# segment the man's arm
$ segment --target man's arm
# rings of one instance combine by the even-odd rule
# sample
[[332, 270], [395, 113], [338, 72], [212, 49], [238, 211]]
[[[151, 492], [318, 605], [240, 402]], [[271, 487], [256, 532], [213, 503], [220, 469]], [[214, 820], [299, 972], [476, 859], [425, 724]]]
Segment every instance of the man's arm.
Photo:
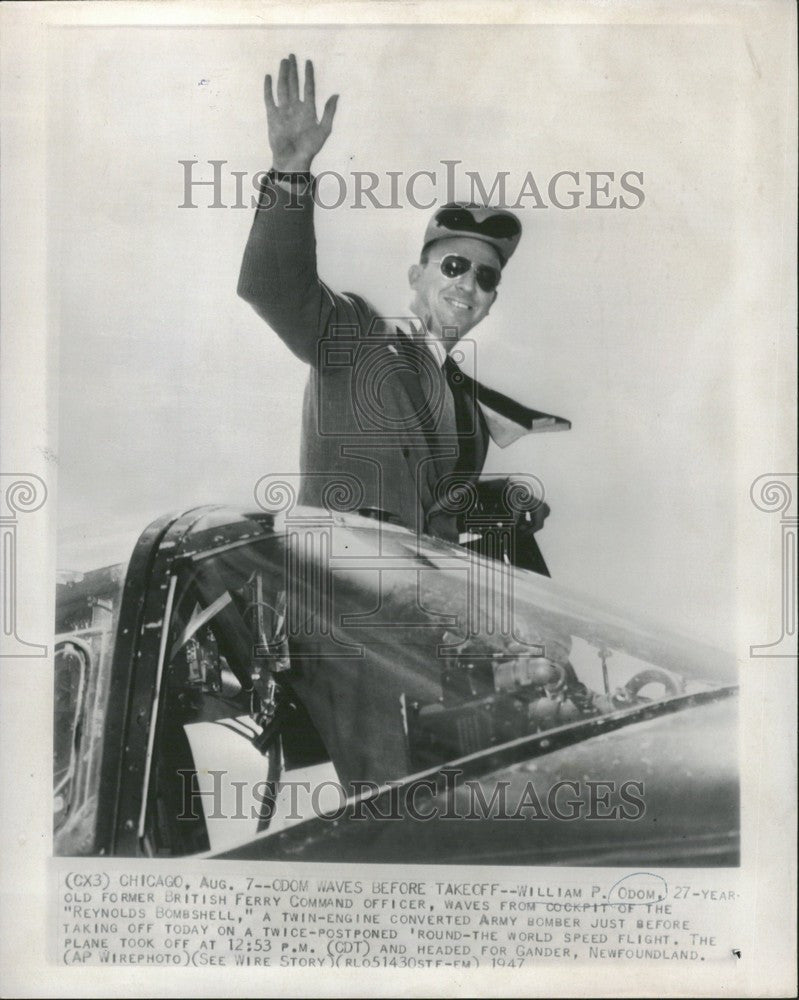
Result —
[[[316, 264], [316, 247], [313, 219], [314, 204], [308, 177], [295, 183], [266, 179], [244, 256], [237, 291], [279, 335], [297, 356], [310, 364], [316, 360], [316, 343], [331, 323], [354, 324], [361, 320], [355, 300], [333, 294], [319, 279]], [[309, 174], [313, 159], [330, 135], [338, 95], [328, 98], [320, 121], [316, 115], [313, 64], [307, 61], [303, 100], [299, 96], [299, 83], [296, 60], [293, 55], [281, 61], [277, 87], [277, 104], [273, 98], [271, 76], [266, 76], [264, 86], [269, 138], [274, 170], [287, 174]]]
[[238, 283], [238, 295], [248, 302], [301, 360], [314, 364], [316, 353], [316, 344], [331, 322], [335, 322], [337, 299], [319, 280], [316, 263], [316, 245], [313, 222], [313, 201], [309, 192], [289, 192], [280, 184], [267, 179], [262, 187], [261, 197], [245, 250]]

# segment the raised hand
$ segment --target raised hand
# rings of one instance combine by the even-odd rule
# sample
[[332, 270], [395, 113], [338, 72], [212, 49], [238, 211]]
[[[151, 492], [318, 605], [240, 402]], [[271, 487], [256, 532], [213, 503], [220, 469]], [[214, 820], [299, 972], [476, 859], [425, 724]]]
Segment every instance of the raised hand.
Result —
[[313, 159], [324, 144], [330, 134], [339, 95], [333, 95], [327, 100], [321, 119], [317, 120], [315, 101], [315, 86], [313, 65], [310, 60], [306, 60], [303, 101], [299, 96], [299, 80], [296, 58], [293, 54], [281, 61], [277, 85], [277, 104], [273, 99], [271, 75], [266, 75], [264, 83], [264, 94], [267, 113], [268, 135], [273, 157], [273, 166], [276, 170], [288, 172], [305, 172], [309, 170]]

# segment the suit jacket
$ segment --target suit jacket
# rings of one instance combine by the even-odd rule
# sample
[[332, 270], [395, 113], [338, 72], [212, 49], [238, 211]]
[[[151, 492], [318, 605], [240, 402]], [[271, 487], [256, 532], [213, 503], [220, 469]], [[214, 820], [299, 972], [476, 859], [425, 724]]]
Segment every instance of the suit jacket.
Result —
[[[318, 277], [313, 216], [314, 203], [310, 190], [290, 190], [266, 180], [242, 261], [238, 292], [310, 369], [304, 395], [300, 470], [303, 475], [299, 501], [304, 504], [342, 509], [377, 508], [395, 515], [406, 527], [457, 541], [456, 517], [462, 497], [452, 476], [461, 442], [455, 424], [453, 399], [444, 373], [425, 343], [404, 321], [381, 317], [360, 295], [335, 293]], [[489, 444], [486, 426], [475, 403], [473, 424], [465, 432], [473, 436], [474, 468], [468, 471], [473, 479], [481, 471]]]

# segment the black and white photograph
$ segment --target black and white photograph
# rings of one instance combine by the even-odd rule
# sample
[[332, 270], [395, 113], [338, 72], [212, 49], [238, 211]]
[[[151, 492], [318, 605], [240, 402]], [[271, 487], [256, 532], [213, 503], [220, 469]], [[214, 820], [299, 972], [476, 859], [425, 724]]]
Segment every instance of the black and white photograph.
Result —
[[[796, 512], [795, 432], [796, 14], [791, 4], [765, 3], [450, 5], [23, 4], [5, 15], [3, 356], [3, 735], [11, 860], [18, 876], [35, 839], [38, 904], [48, 928], [37, 975], [28, 981], [7, 949], [2, 968], [21, 995], [52, 996], [64, 974], [78, 996], [107, 984], [116, 995], [143, 995], [159, 973], [209, 995], [308, 989], [315, 995], [479, 995], [713, 995], [791, 995], [795, 946], [795, 824]], [[2, 894], [3, 926], [31, 921], [7, 874]]]

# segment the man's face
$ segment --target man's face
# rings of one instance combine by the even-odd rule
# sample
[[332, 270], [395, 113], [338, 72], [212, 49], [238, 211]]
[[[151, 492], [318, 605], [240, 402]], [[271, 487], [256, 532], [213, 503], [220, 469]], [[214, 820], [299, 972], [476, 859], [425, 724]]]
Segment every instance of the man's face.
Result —
[[500, 257], [492, 246], [480, 240], [460, 236], [435, 241], [428, 249], [428, 263], [413, 265], [409, 271], [409, 283], [415, 294], [410, 308], [426, 323], [429, 332], [439, 339], [454, 342], [461, 338], [487, 315], [497, 295], [496, 291], [484, 292], [477, 283], [474, 268], [455, 278], [449, 278], [442, 274], [439, 261], [447, 254], [457, 254], [471, 260], [475, 266], [486, 265], [497, 269], [501, 267]]

